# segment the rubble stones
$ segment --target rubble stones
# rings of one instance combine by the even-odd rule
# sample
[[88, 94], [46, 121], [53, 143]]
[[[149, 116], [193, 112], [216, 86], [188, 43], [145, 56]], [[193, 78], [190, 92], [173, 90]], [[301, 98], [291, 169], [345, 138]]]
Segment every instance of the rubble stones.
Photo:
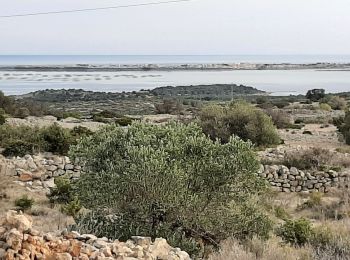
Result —
[[[76, 232], [63, 232], [62, 235], [47, 234], [41, 235], [36, 231], [31, 228], [32, 221], [29, 217], [10, 210], [0, 226], [0, 259], [4, 259], [8, 260], [15, 259], [39, 259], [68, 260], [77, 259], [86, 260], [91, 259], [95, 260], [102, 259], [108, 260], [119, 259], [129, 260], [133, 259], [154, 260], [160, 259], [175, 260], [190, 260], [189, 254], [177, 248], [172, 248], [165, 239], [157, 238], [153, 243], [151, 238], [136, 236], [126, 242], [112, 241], [106, 238], [98, 238], [92, 234], [81, 235]], [[24, 230], [29, 229], [29, 232]]]

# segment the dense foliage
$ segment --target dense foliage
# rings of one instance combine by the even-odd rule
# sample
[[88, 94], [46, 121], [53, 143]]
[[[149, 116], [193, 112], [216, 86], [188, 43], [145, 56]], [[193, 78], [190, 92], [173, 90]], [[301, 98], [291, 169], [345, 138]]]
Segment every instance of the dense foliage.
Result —
[[315, 102], [320, 100], [320, 99], [324, 98], [326, 94], [325, 95], [325, 90], [323, 89], [311, 89], [313, 90], [309, 90], [306, 95], [306, 98], [310, 100]]
[[118, 239], [125, 240], [134, 235], [157, 237], [165, 237], [174, 245], [193, 253], [197, 251], [200, 244], [218, 246], [220, 241], [230, 236], [238, 238], [247, 238], [255, 235], [263, 237], [267, 236], [272, 225], [266, 215], [258, 208], [257, 195], [262, 195], [265, 190], [265, 183], [256, 176], [258, 162], [250, 144], [243, 141], [236, 137], [231, 137], [226, 144], [211, 140], [203, 134], [200, 127], [194, 124], [187, 125], [176, 123], [161, 125], [134, 123], [126, 130], [114, 126], [103, 129], [91, 136], [83, 139], [73, 148], [70, 155], [75, 159], [79, 159], [85, 166], [85, 172], [76, 184], [77, 193], [83, 206], [91, 210], [89, 214], [77, 217], [77, 227], [82, 232], [92, 232], [98, 235]]
[[206, 107], [201, 111], [200, 118], [200, 123], [205, 134], [210, 136], [212, 140], [218, 138], [225, 143], [229, 141], [231, 135], [236, 135], [246, 141], [251, 140], [256, 146], [266, 146], [280, 144], [280, 139], [271, 118], [261, 110], [245, 102], [235, 102], [228, 106], [224, 107], [216, 105]]
[[48, 114], [50, 114], [45, 105], [36, 102], [32, 100], [24, 99], [22, 99], [16, 100], [12, 98], [7, 96], [1, 91], [0, 92], [0, 109], [1, 109], [7, 114], [11, 115], [15, 117], [23, 118], [30, 115], [35, 116], [40, 116]]
[[92, 134], [92, 132], [86, 128], [82, 127], [76, 127], [71, 130], [65, 129], [56, 124], [47, 127], [41, 128], [25, 126], [12, 126], [5, 124], [0, 126], [0, 146], [4, 148], [3, 155], [6, 156], [23, 156], [27, 154], [39, 153], [45, 151], [64, 155], [68, 152], [70, 145], [75, 144], [80, 137]]
[[151, 93], [157, 96], [170, 97], [182, 97], [195, 99], [210, 100], [230, 100], [234, 97], [242, 95], [263, 94], [264, 92], [251, 87], [241, 85], [229, 84], [214, 84], [212, 85], [178, 86], [174, 87], [170, 86], [165, 87], [161, 87], [151, 90]]

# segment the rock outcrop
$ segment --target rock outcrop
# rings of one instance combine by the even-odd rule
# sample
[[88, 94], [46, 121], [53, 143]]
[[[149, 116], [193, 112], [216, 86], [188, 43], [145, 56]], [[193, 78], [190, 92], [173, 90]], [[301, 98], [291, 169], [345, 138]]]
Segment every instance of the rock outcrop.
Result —
[[151, 260], [189, 260], [190, 258], [188, 254], [178, 248], [172, 248], [165, 239], [158, 238], [153, 241], [149, 238], [145, 237], [133, 237], [124, 243], [117, 240], [113, 241], [106, 238], [98, 238], [94, 235], [88, 234], [81, 235], [76, 232], [63, 232], [59, 235], [51, 234], [41, 234], [32, 228], [33, 222], [31, 218], [15, 211], [8, 211], [0, 226], [0, 259], [9, 260], [29, 260], [33, 259], [54, 260], [68, 260], [77, 259], [86, 260], [90, 259], [103, 260], [110, 260], [114, 259], [123, 260], [134, 260], [138, 259]]

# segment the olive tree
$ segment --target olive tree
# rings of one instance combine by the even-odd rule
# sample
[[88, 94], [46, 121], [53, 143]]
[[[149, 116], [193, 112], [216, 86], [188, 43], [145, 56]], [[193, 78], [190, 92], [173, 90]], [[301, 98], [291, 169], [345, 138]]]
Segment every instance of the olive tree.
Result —
[[225, 145], [218, 140], [213, 141], [202, 133], [201, 128], [194, 124], [185, 125], [180, 123], [173, 123], [165, 125], [155, 125], [140, 123], [134, 123], [126, 130], [114, 126], [105, 128], [88, 137], [83, 138], [71, 151], [71, 156], [85, 165], [85, 172], [74, 186], [82, 204], [90, 210], [88, 214], [78, 216], [77, 227], [81, 232], [91, 232], [101, 236], [124, 240], [136, 235], [167, 238], [173, 246], [178, 246], [193, 253], [204, 245], [217, 246], [221, 240], [231, 236], [242, 239], [257, 236], [266, 237], [271, 226], [269, 219], [258, 206], [258, 196], [263, 195], [267, 184], [256, 175], [258, 164], [250, 142], [245, 142], [237, 137], [231, 137]]

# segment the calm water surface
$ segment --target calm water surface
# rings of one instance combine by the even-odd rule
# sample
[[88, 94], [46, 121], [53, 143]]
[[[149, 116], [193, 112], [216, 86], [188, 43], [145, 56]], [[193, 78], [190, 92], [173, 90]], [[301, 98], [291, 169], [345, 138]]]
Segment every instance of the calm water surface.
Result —
[[324, 88], [328, 92], [339, 92], [350, 91], [350, 71], [326, 71], [304, 70], [295, 70], [291, 71], [203, 71], [147, 72], [90, 72], [86, 73], [44, 72], [0, 72], [0, 89], [7, 95], [23, 94], [33, 91], [47, 89], [64, 89], [74, 88], [95, 91], [117, 92], [150, 89], [157, 87], [166, 86], [208, 84], [226, 84], [231, 83], [252, 86], [264, 91], [271, 92], [276, 95], [305, 94], [308, 89], [315, 88]]
[[[323, 88], [330, 92], [337, 92], [350, 91], [350, 71], [326, 71], [304, 70], [295, 70], [291, 71], [191, 71], [159, 72], [155, 71], [149, 72], [83, 72], [79, 73], [67, 72], [10, 72], [0, 71], [0, 89], [8, 95], [23, 94], [33, 91], [47, 89], [78, 88], [95, 91], [109, 91], [113, 92], [130, 91], [172, 85], [220, 84], [227, 84], [231, 83], [251, 86], [266, 91], [271, 92], [276, 95], [305, 94], [308, 89], [315, 88]], [[229, 55], [185, 56], [130, 55], [89, 56], [85, 55], [77, 56], [57, 56], [43, 55], [21, 56], [12, 55], [6, 56], [0, 55], [0, 65], [53, 65], [76, 64], [140, 64], [159, 63], [163, 64], [172, 63], [236, 63], [240, 62], [261, 63], [308, 63], [327, 62], [350, 63], [350, 55], [334, 56], [285, 56]]]

